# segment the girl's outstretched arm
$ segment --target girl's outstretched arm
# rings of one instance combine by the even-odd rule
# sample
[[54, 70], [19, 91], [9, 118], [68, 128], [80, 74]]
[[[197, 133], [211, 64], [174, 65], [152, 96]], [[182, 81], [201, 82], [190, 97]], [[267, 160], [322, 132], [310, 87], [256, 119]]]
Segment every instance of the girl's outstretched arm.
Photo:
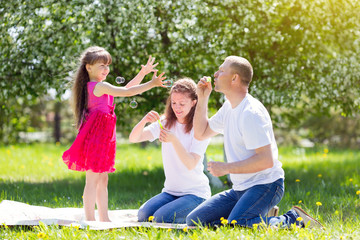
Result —
[[155, 63], [154, 65], [155, 59], [150, 55], [146, 65], [141, 65], [142, 68], [141, 69], [137, 75], [130, 81], [129, 81], [125, 87], [127, 88], [138, 85], [143, 80], [145, 76], [151, 72], [155, 72], [158, 71], [154, 68], [160, 63]]
[[145, 131], [144, 130], [145, 125], [149, 122], [154, 122], [160, 119], [160, 118], [159, 114], [155, 111], [150, 111], [150, 112], [146, 114], [140, 122], [134, 127], [129, 136], [129, 140], [131, 143], [142, 142], [147, 141], [153, 138], [152, 134], [149, 130]]
[[136, 95], [146, 91], [154, 87], [159, 86], [166, 88], [167, 87], [163, 84], [163, 80], [167, 78], [162, 76], [166, 73], [164, 72], [162, 73], [158, 76], [156, 76], [157, 71], [156, 73], [155, 71], [151, 81], [139, 85], [133, 86], [129, 88], [123, 87], [117, 87], [110, 84], [106, 82], [101, 82], [97, 83], [95, 87], [93, 92], [95, 96], [99, 97], [105, 94], [111, 95], [115, 97], [127, 97]]

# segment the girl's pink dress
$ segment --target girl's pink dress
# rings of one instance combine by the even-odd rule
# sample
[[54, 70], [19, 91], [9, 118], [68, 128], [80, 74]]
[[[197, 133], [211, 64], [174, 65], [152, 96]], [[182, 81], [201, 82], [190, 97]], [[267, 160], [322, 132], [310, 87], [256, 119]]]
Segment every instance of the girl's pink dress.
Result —
[[70, 170], [85, 171], [90, 170], [97, 173], [108, 172], [114, 172], [116, 168], [114, 168], [116, 148], [116, 133], [115, 129], [116, 125], [116, 117], [114, 113], [114, 109], [115, 105], [113, 105], [114, 97], [106, 94], [100, 97], [96, 97], [93, 93], [94, 88], [97, 82], [87, 82], [88, 98], [88, 107], [86, 117], [84, 121], [81, 125], [77, 136], [71, 147], [63, 153], [63, 160]]

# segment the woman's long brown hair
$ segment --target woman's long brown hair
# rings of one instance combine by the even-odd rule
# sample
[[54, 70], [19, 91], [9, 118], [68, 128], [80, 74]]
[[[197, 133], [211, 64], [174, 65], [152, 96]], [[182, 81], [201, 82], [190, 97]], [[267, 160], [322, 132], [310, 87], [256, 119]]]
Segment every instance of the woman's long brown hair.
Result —
[[196, 100], [196, 104], [192, 107], [190, 111], [185, 118], [185, 133], [189, 133], [193, 127], [193, 119], [197, 102], [198, 97], [196, 91], [196, 85], [194, 81], [192, 79], [188, 78], [182, 78], [175, 82], [171, 89], [170, 94], [167, 100], [165, 112], [166, 122], [165, 126], [168, 130], [169, 129], [175, 125], [177, 120], [176, 116], [171, 106], [171, 96], [173, 92], [185, 94], [192, 100]]
[[86, 68], [86, 64], [92, 65], [96, 63], [101, 62], [105, 64], [111, 64], [112, 60], [111, 56], [105, 49], [100, 47], [94, 46], [95, 47], [90, 47], [83, 52], [80, 58], [80, 64], [75, 75], [72, 90], [72, 103], [75, 119], [75, 123], [77, 128], [79, 129], [85, 117], [87, 111], [88, 93], [87, 88], [87, 84], [90, 80], [89, 75]]

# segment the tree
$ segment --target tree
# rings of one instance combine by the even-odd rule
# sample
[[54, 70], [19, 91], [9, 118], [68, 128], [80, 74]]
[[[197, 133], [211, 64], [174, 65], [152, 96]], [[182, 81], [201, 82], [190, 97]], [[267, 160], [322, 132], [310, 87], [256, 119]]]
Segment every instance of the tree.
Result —
[[[196, 80], [205, 75], [212, 75], [227, 55], [240, 55], [249, 59], [254, 68], [255, 74], [250, 90], [251, 94], [260, 99], [269, 110], [278, 127], [284, 128], [298, 124], [310, 114], [327, 115], [335, 108], [345, 115], [355, 114], [359, 111], [360, 22], [357, 16], [360, 11], [359, 0], [352, 1], [342, 0], [316, 0], [312, 1], [298, 0], [251, 1], [239, 0], [170, 1], [160, 0], [115, 1], [105, 0], [91, 1], [87, 0], [71, 1], [40, 0], [36, 1], [1, 1], [0, 16], [2, 20], [0, 32], [1, 55], [0, 82], [0, 123], [1, 127], [0, 138], [3, 142], [12, 131], [8, 129], [19, 127], [26, 130], [26, 126], [12, 123], [12, 119], [20, 119], [21, 114], [17, 105], [21, 97], [23, 104], [32, 104], [27, 101], [43, 95], [51, 88], [55, 89], [59, 99], [66, 88], [72, 71], [76, 68], [77, 58], [84, 49], [92, 45], [104, 46], [114, 56], [108, 81], [113, 83], [116, 76], [124, 76], [128, 81], [135, 75], [150, 54], [154, 55], [160, 62], [158, 69], [166, 72], [168, 78], [175, 79], [185, 75]], [[152, 109], [162, 112], [167, 94], [166, 90], [154, 89], [133, 98], [117, 98], [118, 123], [123, 133], [128, 133], [136, 120]], [[217, 109], [221, 106], [222, 98], [220, 94], [212, 93], [210, 106]], [[137, 109], [130, 109], [128, 103], [135, 98], [139, 104]], [[12, 102], [11, 106], [6, 102]]]

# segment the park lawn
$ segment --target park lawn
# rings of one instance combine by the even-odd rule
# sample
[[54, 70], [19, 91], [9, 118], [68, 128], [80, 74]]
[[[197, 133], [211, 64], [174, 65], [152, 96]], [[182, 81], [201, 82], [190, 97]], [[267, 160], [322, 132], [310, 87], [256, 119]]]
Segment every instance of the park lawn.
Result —
[[[106, 231], [79, 230], [75, 228], [52, 226], [43, 226], [27, 228], [11, 228], [4, 226], [0, 229], [0, 239], [37, 239], [42, 236], [51, 239], [190, 239], [330, 239], [360, 239], [360, 151], [350, 150], [338, 150], [317, 147], [309, 149], [291, 147], [279, 149], [279, 155], [286, 174], [285, 185], [285, 194], [279, 205], [280, 213], [284, 213], [294, 205], [299, 205], [321, 221], [325, 226], [327, 230], [310, 229], [277, 230], [271, 229], [248, 229], [237, 227], [224, 226], [214, 229], [201, 228], [194, 230], [169, 230], [138, 228], [118, 229]], [[68, 170], [60, 158], [67, 146], [51, 144], [33, 144], [31, 145], [16, 145], [0, 147], [0, 200], [13, 200], [35, 205], [51, 207], [82, 207], [82, 195], [85, 178], [85, 174]], [[148, 199], [161, 191], [164, 180], [161, 158], [161, 149], [153, 144], [141, 149], [137, 144], [128, 145], [124, 144], [117, 147], [116, 172], [109, 175], [109, 209], [132, 209], [137, 208]], [[210, 145], [207, 151], [207, 157], [217, 161], [223, 161], [222, 145]], [[223, 189], [213, 189], [213, 194], [218, 192]], [[227, 178], [220, 178], [225, 182]]]

